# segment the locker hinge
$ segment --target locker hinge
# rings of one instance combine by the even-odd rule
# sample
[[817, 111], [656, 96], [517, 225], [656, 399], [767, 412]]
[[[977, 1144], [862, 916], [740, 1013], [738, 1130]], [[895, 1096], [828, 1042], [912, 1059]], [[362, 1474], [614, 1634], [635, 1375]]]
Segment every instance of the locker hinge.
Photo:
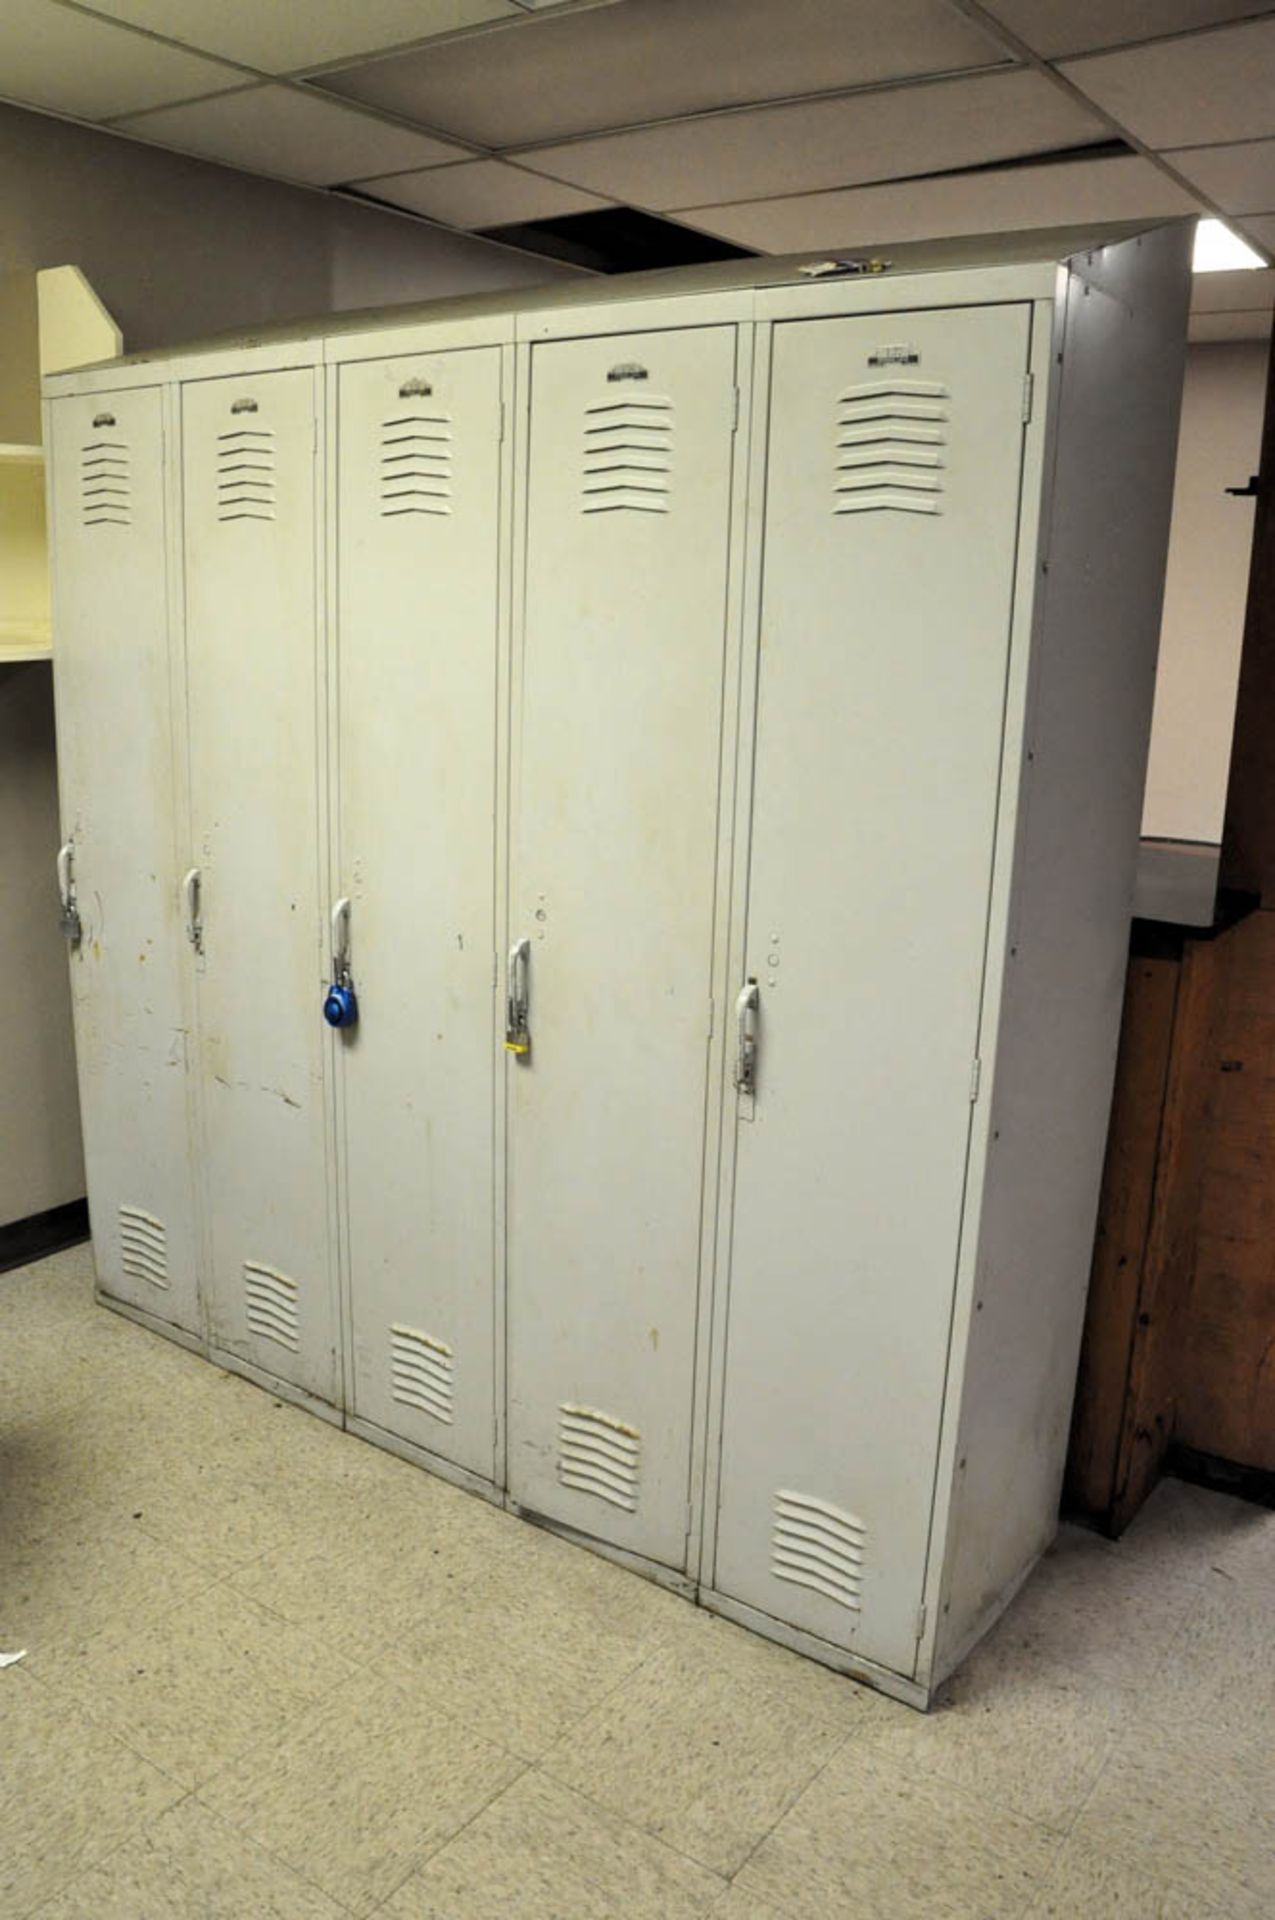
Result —
[[739, 426], [740, 414], [740, 391], [737, 385], [732, 391], [731, 432], [736, 432]]
[[917, 1610], [915, 1629], [915, 1638], [919, 1642], [924, 1636], [928, 1615], [927, 1603], [922, 1603]]
[[1035, 375], [1029, 371], [1024, 378], [1022, 404], [1022, 421], [1025, 425], [1031, 421], [1033, 411], [1034, 389]]
[[971, 1103], [977, 1102], [979, 1096], [981, 1081], [981, 1058], [976, 1056], [972, 1063], [969, 1098]]
[[498, 440], [503, 443], [506, 433], [506, 406], [502, 399], [499, 405]]
[[715, 1002], [714, 998], [710, 997], [708, 1005], [708, 1037], [712, 1037], [715, 1030]]

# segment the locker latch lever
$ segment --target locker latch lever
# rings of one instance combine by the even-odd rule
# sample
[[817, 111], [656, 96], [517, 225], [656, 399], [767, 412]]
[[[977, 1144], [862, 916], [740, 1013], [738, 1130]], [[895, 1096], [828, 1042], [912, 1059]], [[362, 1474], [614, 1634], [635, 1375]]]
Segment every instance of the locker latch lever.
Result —
[[738, 994], [736, 1005], [737, 1029], [737, 1053], [735, 1083], [739, 1093], [750, 1095], [756, 1092], [757, 1042], [755, 1015], [759, 1007], [760, 995], [758, 981], [749, 979]]
[[529, 938], [523, 937], [511, 947], [508, 958], [505, 1047], [511, 1054], [524, 1059], [530, 1054], [529, 1009], [529, 966], [531, 943]]
[[72, 866], [73, 856], [73, 843], [68, 841], [60, 849], [57, 856], [57, 876], [60, 904], [59, 925], [70, 946], [78, 946], [82, 936], [82, 926], [77, 904]]

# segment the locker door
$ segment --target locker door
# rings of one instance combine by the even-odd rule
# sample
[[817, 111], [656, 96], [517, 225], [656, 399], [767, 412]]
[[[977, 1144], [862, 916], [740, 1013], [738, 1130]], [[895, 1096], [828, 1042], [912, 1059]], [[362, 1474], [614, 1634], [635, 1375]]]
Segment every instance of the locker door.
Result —
[[491, 1480], [494, 1470], [495, 745], [500, 485], [501, 352], [494, 347], [342, 367], [339, 404], [340, 886], [351, 898], [351, 959], [359, 996], [360, 1022], [343, 1036], [354, 1411], [363, 1418]]
[[906, 1675], [915, 1663], [970, 1127], [1012, 604], [1030, 308], [1019, 306], [783, 323], [774, 337], [754, 803], [745, 974], [759, 982], [757, 1093], [739, 1115], [715, 1587], [721, 1592]]
[[529, 1054], [510, 1057], [509, 1487], [519, 1503], [674, 1568], [684, 1565], [697, 1297], [731, 485], [735, 331], [721, 328], [541, 345], [533, 350], [525, 624], [514, 773], [511, 938], [528, 939]]
[[308, 369], [190, 383], [183, 388], [184, 542], [193, 819], [203, 945], [198, 999], [205, 1170], [211, 1237], [210, 1320], [213, 1346], [329, 1402], [339, 1398], [336, 1319], [329, 1257], [322, 992], [326, 962], [326, 903], [320, 898], [314, 377]]
[[188, 1122], [188, 951], [180, 912], [179, 821], [169, 635], [162, 393], [145, 389], [56, 400], [52, 406], [52, 522], [57, 620], [55, 662], [62, 817], [82, 924], [82, 939], [70, 952], [78, 1069], [95, 1262], [103, 1291], [194, 1335], [200, 1332], [198, 1266]]

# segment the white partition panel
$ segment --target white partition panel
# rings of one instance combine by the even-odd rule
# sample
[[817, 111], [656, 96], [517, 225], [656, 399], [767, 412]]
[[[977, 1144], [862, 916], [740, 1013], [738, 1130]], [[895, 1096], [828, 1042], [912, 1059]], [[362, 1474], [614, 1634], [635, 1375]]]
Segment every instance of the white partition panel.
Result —
[[501, 349], [490, 347], [345, 365], [338, 375], [339, 891], [350, 898], [350, 955], [361, 1013], [342, 1037], [353, 1414], [490, 1481], [494, 1473], [495, 1393], [494, 1181], [496, 708], [501, 484]]
[[321, 1014], [326, 957], [326, 903], [320, 895], [319, 701], [315, 374], [306, 368], [186, 383], [182, 389], [185, 585], [194, 848], [202, 954], [199, 966], [199, 1027], [205, 1187], [211, 1246], [209, 1309], [212, 1344], [227, 1355], [328, 1403], [340, 1399], [341, 1367], [329, 1240], [325, 1072], [327, 1033]]

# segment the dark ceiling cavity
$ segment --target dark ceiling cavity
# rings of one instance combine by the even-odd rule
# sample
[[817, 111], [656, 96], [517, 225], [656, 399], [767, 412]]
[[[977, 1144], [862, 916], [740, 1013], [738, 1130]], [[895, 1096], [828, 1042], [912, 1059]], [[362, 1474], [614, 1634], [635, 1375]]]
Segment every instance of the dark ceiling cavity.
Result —
[[502, 225], [482, 230], [482, 237], [603, 274], [615, 274], [752, 256], [754, 251], [630, 207], [618, 206], [545, 220]]

